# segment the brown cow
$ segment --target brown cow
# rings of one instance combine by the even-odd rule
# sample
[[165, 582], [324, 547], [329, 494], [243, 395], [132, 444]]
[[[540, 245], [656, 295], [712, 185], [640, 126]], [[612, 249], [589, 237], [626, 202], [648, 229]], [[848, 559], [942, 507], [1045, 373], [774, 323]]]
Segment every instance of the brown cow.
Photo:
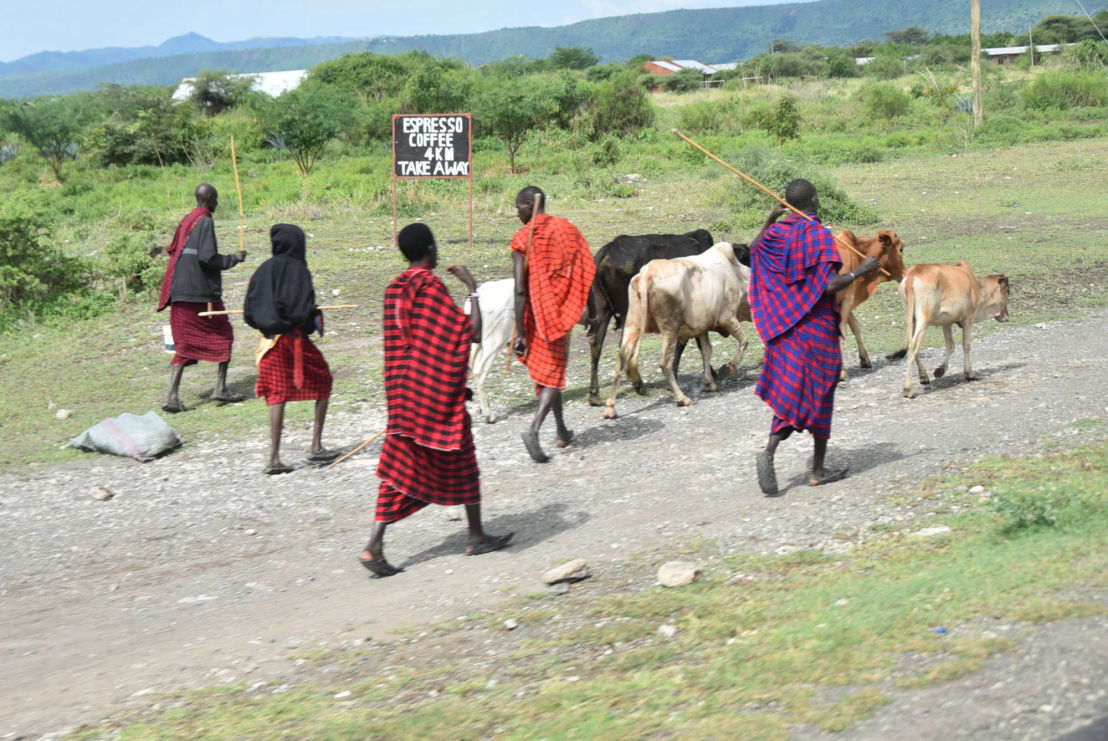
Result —
[[1009, 294], [1009, 281], [1004, 274], [993, 274], [986, 277], [977, 277], [964, 260], [954, 265], [942, 264], [919, 264], [909, 269], [899, 288], [899, 292], [905, 307], [907, 332], [907, 366], [903, 392], [904, 397], [913, 397], [911, 373], [913, 359], [917, 364], [921, 384], [929, 384], [929, 378], [919, 358], [920, 347], [927, 327], [934, 324], [943, 328], [946, 352], [942, 363], [933, 371], [936, 378], [943, 376], [954, 347], [951, 326], [956, 323], [962, 327], [965, 380], [975, 380], [970, 360], [971, 329], [975, 321], [992, 317], [1001, 322], [1008, 321], [1007, 305]]
[[[862, 303], [874, 295], [879, 284], [888, 280], [902, 281], [905, 273], [903, 258], [904, 245], [896, 233], [889, 230], [882, 230], [873, 238], [858, 237], [850, 229], [845, 229], [837, 235], [838, 239], [857, 248], [863, 255], [876, 257], [881, 261], [881, 266], [889, 275], [878, 271], [862, 276], [838, 293], [841, 315], [840, 331], [844, 358], [846, 354], [846, 330], [848, 326], [855, 337], [861, 368], [870, 368], [872, 364], [861, 337], [861, 326], [853, 312]], [[840, 274], [844, 274], [856, 269], [862, 260], [854, 251], [838, 245], [842, 263]], [[840, 377], [846, 380], [847, 374], [844, 362]]]
[[616, 418], [615, 403], [621, 372], [625, 366], [629, 377], [641, 394], [642, 382], [638, 372], [638, 353], [644, 334], [659, 332], [663, 341], [660, 365], [680, 406], [688, 406], [694, 402], [680, 389], [672, 366], [677, 344], [699, 336], [703, 353], [705, 390], [717, 390], [710, 364], [712, 348], [707, 336], [710, 331], [733, 336], [739, 344], [739, 352], [726, 369], [730, 373], [739, 369], [748, 342], [739, 322], [751, 320], [748, 295], [751, 270], [738, 262], [732, 245], [722, 241], [700, 255], [671, 259], [658, 259], [650, 262], [632, 279], [628, 288], [628, 311], [612, 389], [603, 416], [609, 419]]

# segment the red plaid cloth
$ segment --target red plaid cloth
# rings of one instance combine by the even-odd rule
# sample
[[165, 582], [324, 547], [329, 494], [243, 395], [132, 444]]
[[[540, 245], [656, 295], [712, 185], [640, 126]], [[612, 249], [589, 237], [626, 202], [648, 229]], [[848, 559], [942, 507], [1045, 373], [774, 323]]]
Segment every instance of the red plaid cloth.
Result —
[[[528, 299], [524, 312], [524, 328], [529, 349], [520, 361], [528, 366], [532, 378], [538, 387], [565, 388], [568, 356], [568, 337], [571, 329], [580, 319], [585, 308], [597, 267], [588, 245], [580, 231], [569, 220], [540, 213], [534, 217], [534, 233], [530, 223], [519, 230], [512, 238], [512, 250], [527, 257]], [[532, 247], [528, 257], [528, 241]]]
[[376, 508], [376, 520], [380, 522], [393, 522], [403, 519], [429, 504], [452, 505], [476, 504], [481, 502], [479, 469], [472, 440], [468, 446], [456, 451], [440, 451], [421, 446], [408, 437], [390, 434], [386, 439], [380, 459], [378, 475], [381, 479]]
[[753, 321], [764, 342], [782, 334], [802, 320], [820, 299], [828, 283], [822, 265], [833, 265], [832, 277], [837, 274], [841, 265], [841, 258], [831, 231], [822, 225], [813, 212], [811, 221], [793, 213], [767, 228], [761, 238], [751, 246], [751, 265], [750, 302]]
[[[258, 377], [255, 390], [257, 397], [265, 397], [268, 406], [291, 401], [300, 401], [326, 399], [330, 397], [333, 377], [323, 356], [308, 336], [294, 336], [290, 334], [282, 334], [275, 345], [262, 358], [258, 366]], [[300, 385], [296, 384], [297, 352], [299, 348], [302, 381]]]
[[197, 222], [203, 217], [212, 215], [210, 211], [203, 207], [197, 207], [180, 222], [177, 228], [172, 242], [167, 248], [167, 253], [170, 257], [160, 294], [157, 311], [162, 311], [170, 302], [172, 284], [178, 259], [181, 255], [182, 250], [187, 243], [190, 235]]
[[474, 331], [470, 319], [453, 301], [444, 285], [427, 267], [409, 268], [387, 287], [384, 305], [385, 390], [389, 416], [388, 431], [377, 473], [381, 479], [376, 520], [390, 522], [404, 518], [429, 503], [450, 505], [480, 502], [479, 476], [469, 414], [466, 408], [468, 363]]
[[[827, 439], [830, 435], [835, 393], [841, 370], [841, 347], [839, 339], [839, 312], [835, 296], [823, 296], [803, 319], [786, 331], [766, 341], [763, 365], [754, 393], [767, 402], [775, 413], [771, 434], [790, 426], [800, 430], [808, 430], [816, 437]], [[835, 263], [821, 263], [812, 273], [813, 279], [825, 286], [838, 273]]]
[[[172, 302], [170, 321], [175, 348], [175, 354], [171, 364], [176, 365], [182, 364], [187, 366], [202, 361], [221, 363], [229, 361], [234, 337], [232, 325], [226, 315], [207, 317], [199, 317], [200, 312], [209, 310], [208, 303], [190, 302]], [[211, 305], [211, 310], [224, 311], [224, 303], [216, 302]]]

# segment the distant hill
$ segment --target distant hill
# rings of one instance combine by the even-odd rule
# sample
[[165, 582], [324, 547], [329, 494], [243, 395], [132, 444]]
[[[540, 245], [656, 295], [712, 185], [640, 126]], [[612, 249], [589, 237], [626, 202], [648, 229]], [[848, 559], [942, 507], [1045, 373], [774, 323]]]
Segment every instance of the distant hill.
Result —
[[[0, 97], [17, 98], [93, 89], [102, 83], [168, 85], [206, 69], [225, 69], [236, 72], [259, 72], [309, 67], [347, 53], [367, 50], [387, 54], [420, 49], [438, 57], [454, 57], [478, 65], [519, 54], [534, 58], [546, 57], [557, 47], [589, 46], [605, 61], [622, 61], [639, 54], [715, 62], [742, 61], [766, 50], [773, 39], [786, 39], [796, 43], [846, 46], [869, 40], [884, 40], [884, 32], [915, 25], [934, 33], [960, 34], [969, 32], [969, 4], [963, 0], [915, 0], [906, 3], [883, 0], [819, 0], [781, 5], [677, 11], [603, 18], [554, 28], [512, 28], [476, 34], [377, 38], [353, 41], [278, 39], [258, 39], [221, 45], [192, 33], [142, 50], [96, 50], [47, 55], [55, 64], [71, 64], [68, 69], [41, 66], [32, 70], [27, 61], [44, 55], [33, 55], [0, 67]], [[1076, 15], [1080, 8], [1071, 0], [1007, 0], [982, 3], [983, 32], [1025, 32], [1047, 15]], [[1084, 0], [1084, 7], [1092, 14], [1108, 7], [1108, 0]], [[109, 54], [135, 53], [145, 55], [106, 63]], [[14, 74], [4, 70], [21, 63], [26, 71]], [[88, 61], [82, 66], [73, 66], [83, 54]]]

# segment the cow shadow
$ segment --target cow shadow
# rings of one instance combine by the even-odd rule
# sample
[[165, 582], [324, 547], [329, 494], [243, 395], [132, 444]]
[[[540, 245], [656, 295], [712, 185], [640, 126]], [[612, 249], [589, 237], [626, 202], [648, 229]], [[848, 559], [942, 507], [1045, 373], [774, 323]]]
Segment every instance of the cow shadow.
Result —
[[919, 383], [913, 363], [913, 389], [920, 393], [935, 392], [973, 384], [979, 381], [990, 379], [996, 376], [1002, 376], [1026, 367], [1026, 363], [1020, 362], [1014, 362], [984, 367], [975, 367], [975, 378], [969, 381], [965, 379], [963, 367], [957, 366], [949, 367], [944, 375], [938, 378], [934, 377], [934, 368], [936, 360], [929, 364], [924, 363], [931, 377], [930, 383], [925, 385]]
[[[511, 532], [516, 534], [505, 552], [521, 552], [537, 546], [547, 539], [585, 524], [592, 516], [583, 510], [570, 511], [568, 503], [556, 502], [525, 512], [500, 514], [482, 523], [487, 534], [500, 535]], [[467, 543], [464, 515], [456, 533], [448, 536], [439, 543], [408, 556], [401, 565], [405, 568], [441, 557], [464, 554]]]

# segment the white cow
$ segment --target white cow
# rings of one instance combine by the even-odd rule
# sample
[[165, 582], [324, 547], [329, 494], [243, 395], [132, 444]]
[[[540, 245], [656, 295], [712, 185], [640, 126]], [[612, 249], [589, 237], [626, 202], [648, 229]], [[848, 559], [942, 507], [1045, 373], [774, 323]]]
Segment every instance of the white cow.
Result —
[[734, 336], [739, 345], [739, 352], [726, 368], [730, 373], [738, 370], [748, 342], [739, 322], [751, 320], [748, 296], [750, 270], [738, 262], [731, 244], [722, 241], [699, 255], [665, 260], [652, 260], [631, 280], [628, 290], [628, 312], [612, 389], [603, 417], [616, 418], [614, 405], [622, 369], [626, 366], [629, 379], [640, 389], [642, 385], [637, 366], [642, 337], [649, 332], [662, 333], [663, 343], [660, 365], [673, 391], [678, 405], [691, 405], [693, 400], [682, 392], [673, 370], [673, 359], [677, 344], [699, 336], [703, 352], [705, 389], [709, 391], [717, 390], [710, 363], [712, 349], [707, 335], [711, 331]]
[[[500, 352], [511, 340], [514, 322], [514, 278], [484, 282], [477, 290], [482, 319], [482, 336], [479, 343], [473, 346], [470, 359], [471, 379], [475, 383], [480, 410], [487, 423], [495, 422], [496, 418], [492, 411], [485, 385], [489, 374], [494, 372], [493, 365]], [[465, 310], [468, 315], [470, 302], [465, 302]]]

